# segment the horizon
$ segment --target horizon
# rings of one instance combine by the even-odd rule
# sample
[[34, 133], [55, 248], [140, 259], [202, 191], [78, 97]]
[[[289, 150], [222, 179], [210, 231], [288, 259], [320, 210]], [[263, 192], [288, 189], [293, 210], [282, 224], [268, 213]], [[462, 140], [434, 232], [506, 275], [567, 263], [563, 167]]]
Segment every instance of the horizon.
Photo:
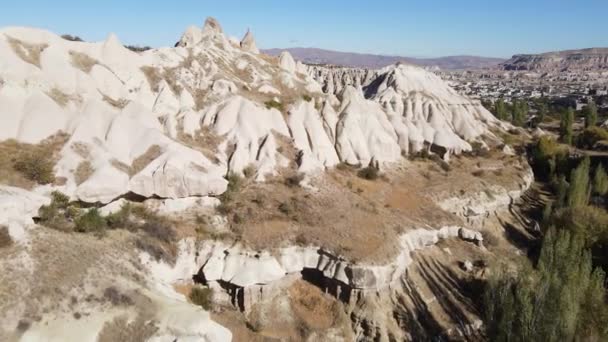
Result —
[[55, 33], [76, 35], [87, 41], [102, 41], [111, 33], [116, 34], [123, 44], [157, 47], [172, 46], [189, 25], [202, 26], [206, 17], [216, 17], [227, 35], [240, 39], [250, 28], [260, 49], [313, 48], [342, 52], [416, 58], [432, 58], [458, 56], [490, 57], [506, 59], [518, 54], [530, 54], [608, 46], [608, 38], [601, 33], [608, 32], [608, 22], [601, 17], [608, 11], [608, 4], [597, 0], [583, 0], [574, 5], [561, 1], [540, 0], [530, 4], [522, 0], [513, 0], [508, 8], [478, 0], [468, 0], [456, 3], [437, 0], [408, 4], [394, 0], [386, 0], [372, 4], [360, 2], [344, 5], [313, 0], [306, 7], [272, 0], [262, 4], [232, 0], [210, 5], [190, 0], [167, 3], [152, 0], [146, 3], [109, 1], [95, 4], [64, 0], [54, 1], [51, 7], [47, 2], [36, 0], [9, 4], [0, 14], [0, 26], [26, 26], [46, 29]]

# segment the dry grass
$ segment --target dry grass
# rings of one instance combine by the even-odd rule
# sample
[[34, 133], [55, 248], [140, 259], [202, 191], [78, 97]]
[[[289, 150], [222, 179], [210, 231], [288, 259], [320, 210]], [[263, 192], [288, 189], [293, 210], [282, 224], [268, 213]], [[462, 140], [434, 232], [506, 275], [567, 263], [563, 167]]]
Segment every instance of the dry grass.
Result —
[[73, 142], [71, 146], [72, 150], [76, 153], [82, 158], [87, 160], [90, 156], [90, 151], [89, 146], [82, 142]]
[[154, 92], [156, 92], [160, 91], [159, 87], [161, 82], [163, 78], [161, 73], [158, 68], [153, 67], [149, 66], [144, 66], [139, 69], [143, 72], [147, 80], [151, 90]]
[[209, 127], [205, 126], [195, 132], [193, 136], [183, 133], [182, 129], [178, 134], [178, 140], [188, 146], [202, 153], [211, 161], [217, 164], [221, 161], [216, 157], [219, 152], [218, 146], [224, 141], [225, 137], [215, 134]]
[[133, 176], [140, 172], [148, 165], [153, 161], [162, 155], [162, 149], [157, 145], [151, 145], [145, 153], [133, 160], [132, 164], [130, 168], [130, 176]]
[[93, 175], [94, 171], [94, 170], [91, 163], [87, 160], [80, 162], [74, 173], [75, 181], [77, 185], [79, 185], [83, 183], [87, 180]]
[[26, 189], [30, 189], [37, 183], [20, 172], [16, 170], [16, 164], [28, 156], [40, 156], [53, 165], [56, 163], [59, 157], [59, 152], [64, 145], [68, 141], [68, 136], [62, 133], [60, 133], [46, 139], [38, 144], [30, 144], [20, 143], [15, 140], [11, 139], [0, 142], [0, 183]]
[[22, 60], [39, 68], [41, 67], [40, 62], [40, 54], [49, 46], [46, 44], [33, 44], [27, 43], [17, 39], [6, 36], [9, 44], [13, 50]]
[[114, 107], [119, 109], [123, 109], [130, 101], [126, 99], [114, 99], [104, 94], [102, 94], [103, 100], [104, 101]]
[[111, 165], [117, 169], [129, 175], [131, 175], [132, 171], [130, 166], [116, 159], [112, 159], [111, 161]]
[[69, 52], [71, 58], [71, 62], [73, 66], [82, 71], [88, 74], [96, 64], [100, 63], [95, 59], [86, 54], [80, 52], [72, 51]]
[[77, 102], [81, 101], [81, 100], [80, 96], [67, 94], [57, 88], [52, 88], [47, 94], [50, 98], [54, 100], [59, 106], [64, 107], [71, 101]]
[[112, 321], [105, 324], [98, 337], [98, 342], [145, 342], [157, 332], [158, 328], [154, 321], [146, 321], [141, 315], [131, 322], [130, 322], [124, 317], [117, 317]]

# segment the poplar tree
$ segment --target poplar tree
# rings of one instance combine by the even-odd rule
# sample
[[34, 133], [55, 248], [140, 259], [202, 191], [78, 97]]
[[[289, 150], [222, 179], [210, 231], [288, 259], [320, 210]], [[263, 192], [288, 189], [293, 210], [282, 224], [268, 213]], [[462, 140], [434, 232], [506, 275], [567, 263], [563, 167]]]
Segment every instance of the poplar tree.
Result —
[[589, 127], [596, 126], [597, 122], [598, 114], [597, 107], [594, 101], [592, 99], [584, 108], [583, 110], [585, 119], [585, 128]]
[[560, 138], [562, 142], [571, 145], [573, 141], [573, 131], [574, 115], [574, 111], [572, 108], [568, 108], [566, 111], [562, 112], [560, 123]]
[[573, 172], [572, 170], [570, 184], [568, 191], [567, 202], [568, 206], [574, 208], [583, 206], [588, 204], [589, 196], [590, 195], [589, 186], [590, 160], [587, 156]]
[[605, 171], [605, 170], [601, 164], [597, 164], [599, 165], [596, 167], [593, 179], [593, 192], [598, 195], [603, 196], [608, 192], [608, 176]]

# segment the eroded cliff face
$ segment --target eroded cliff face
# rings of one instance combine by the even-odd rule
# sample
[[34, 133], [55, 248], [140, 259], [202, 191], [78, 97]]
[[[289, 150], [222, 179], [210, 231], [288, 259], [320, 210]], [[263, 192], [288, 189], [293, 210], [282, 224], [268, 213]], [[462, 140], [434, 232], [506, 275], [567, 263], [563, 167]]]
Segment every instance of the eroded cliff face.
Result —
[[[268, 251], [250, 249], [238, 243], [181, 241], [180, 255], [175, 266], [157, 262], [144, 255], [142, 261], [149, 268], [151, 277], [158, 286], [169, 288], [193, 277], [214, 290], [214, 301], [237, 308], [249, 320], [254, 320], [258, 330], [270, 329], [275, 321], [267, 315], [296, 288], [311, 285], [340, 304], [329, 316], [346, 313], [348, 320], [341, 319], [337, 331], [330, 332], [335, 338], [371, 341], [416, 340], [442, 336], [448, 338], [472, 338], [480, 333], [482, 325], [479, 314], [465, 295], [455, 275], [465, 262], [489, 258], [482, 233], [494, 225], [498, 215], [509, 214], [509, 208], [531, 187], [533, 175], [529, 167], [511, 184], [490, 186], [486, 192], [472, 192], [454, 197], [437, 199], [439, 207], [463, 218], [467, 227], [451, 226], [412, 229], [399, 236], [399, 249], [393, 256], [383, 262], [350, 261], [345, 257], [319, 247], [294, 245]], [[309, 341], [331, 331], [322, 329], [308, 333]], [[476, 265], [465, 272], [486, 272], [483, 266]], [[287, 310], [286, 315], [296, 317], [299, 313]], [[473, 298], [480, 293], [465, 293]]]
[[602, 71], [608, 69], [608, 49], [604, 48], [590, 48], [592, 49], [573, 50], [538, 54], [516, 55], [507, 61], [501, 64], [500, 67], [505, 70], [514, 70], [542, 72], [560, 72], [564, 71], [575, 72]]

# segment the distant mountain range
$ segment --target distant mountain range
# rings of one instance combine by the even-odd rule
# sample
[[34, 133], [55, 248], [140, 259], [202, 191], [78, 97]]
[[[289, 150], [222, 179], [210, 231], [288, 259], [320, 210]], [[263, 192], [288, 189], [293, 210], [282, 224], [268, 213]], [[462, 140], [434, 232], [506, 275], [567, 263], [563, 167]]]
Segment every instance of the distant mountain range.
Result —
[[580, 71], [589, 71], [608, 70], [608, 48], [588, 48], [590, 49], [569, 50], [550, 52], [539, 54], [525, 54], [515, 55], [510, 59], [499, 65], [502, 70], [521, 70], [541, 72]]
[[272, 49], [262, 50], [262, 52], [272, 55], [278, 55], [283, 51], [289, 51], [294, 58], [308, 64], [328, 64], [352, 67], [373, 68], [381, 68], [399, 62], [404, 62], [425, 67], [437, 67], [444, 70], [462, 70], [492, 68], [505, 61], [505, 59], [473, 56], [450, 56], [434, 58], [419, 58], [355, 53], [334, 51], [314, 48], [289, 48], [285, 49]]

